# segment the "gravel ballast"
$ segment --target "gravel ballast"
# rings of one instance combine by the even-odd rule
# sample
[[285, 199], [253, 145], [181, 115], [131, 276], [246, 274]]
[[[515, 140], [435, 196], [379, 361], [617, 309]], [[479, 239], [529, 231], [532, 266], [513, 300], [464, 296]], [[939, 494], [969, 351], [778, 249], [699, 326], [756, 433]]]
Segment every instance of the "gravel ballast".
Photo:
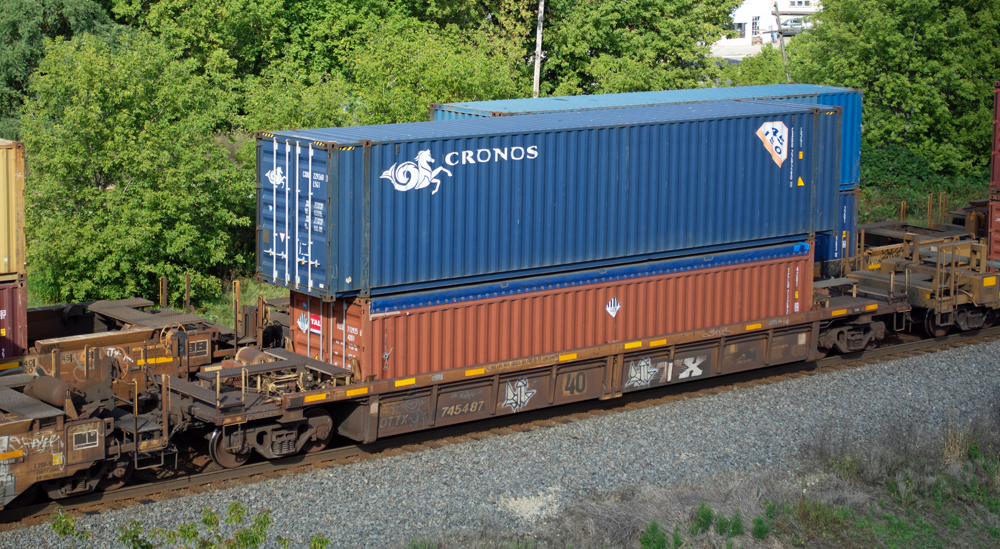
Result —
[[[84, 545], [94, 547], [119, 547], [117, 528], [136, 519], [147, 525], [172, 528], [183, 522], [200, 520], [204, 507], [223, 512], [232, 501], [244, 502], [253, 513], [269, 508], [274, 522], [268, 539], [291, 538], [293, 547], [307, 545], [310, 537], [318, 534], [333, 541], [333, 547], [399, 547], [412, 537], [483, 528], [483, 523], [518, 534], [535, 527], [569, 501], [630, 486], [661, 485], [698, 481], [722, 474], [763, 472], [790, 473], [799, 468], [800, 447], [833, 427], [859, 442], [884, 434], [886, 426], [916, 424], [931, 431], [994, 412], [1000, 390], [1000, 342], [992, 342], [764, 385], [610, 414], [526, 432], [519, 432], [299, 474], [78, 518], [78, 527], [95, 535]], [[66, 547], [47, 524], [0, 533], [1, 547]]]

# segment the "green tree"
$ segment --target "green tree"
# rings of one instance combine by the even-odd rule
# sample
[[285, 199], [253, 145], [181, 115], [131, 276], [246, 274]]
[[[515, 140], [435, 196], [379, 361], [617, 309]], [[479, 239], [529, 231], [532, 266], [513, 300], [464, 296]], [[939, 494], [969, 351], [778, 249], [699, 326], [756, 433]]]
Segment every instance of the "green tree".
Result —
[[245, 113], [240, 120], [241, 126], [248, 132], [263, 130], [283, 130], [293, 128], [309, 128], [346, 126], [355, 124], [353, 87], [338, 73], [320, 75], [302, 76], [293, 61], [285, 60], [266, 69], [260, 78], [252, 77], [246, 81]]
[[17, 139], [18, 112], [23, 102], [30, 78], [43, 54], [45, 40], [60, 36], [68, 38], [83, 32], [106, 36], [114, 34], [116, 30], [102, 4], [91, 0], [0, 0], [0, 138]]
[[723, 35], [725, 26], [731, 24], [730, 13], [740, 4], [740, 0], [625, 0], [618, 2], [602, 2], [594, 0], [553, 0], [546, 8], [546, 25], [543, 43], [546, 51], [544, 89], [555, 95], [575, 95], [583, 93], [608, 93], [688, 88], [704, 85], [717, 76], [719, 69], [712, 59], [709, 45]]
[[[33, 289], [45, 300], [64, 301], [155, 295], [158, 276], [165, 275], [178, 282], [188, 272], [192, 273], [193, 299], [219, 293], [219, 280], [235, 271], [248, 272], [252, 267], [254, 183], [245, 167], [234, 166], [225, 138], [218, 136], [232, 116], [226, 83], [197, 73], [195, 61], [178, 59], [176, 50], [141, 32], [113, 47], [89, 35], [50, 43], [32, 83], [21, 126], [33, 173], [27, 184], [28, 259]], [[183, 287], [175, 282], [175, 301]]]
[[163, 38], [168, 45], [181, 51], [185, 57], [195, 59], [199, 66], [215, 72], [230, 72], [238, 77], [259, 73], [271, 59], [276, 58], [286, 40], [287, 29], [282, 2], [263, 2], [252, 0], [113, 0], [113, 10], [119, 20]]
[[489, 36], [480, 31], [461, 31], [452, 26], [442, 30], [435, 25], [421, 22], [413, 18], [394, 16], [384, 20], [370, 20], [352, 37], [351, 61], [347, 76], [354, 86], [358, 107], [356, 113], [360, 124], [376, 124], [428, 120], [427, 106], [433, 102], [472, 101], [516, 97], [530, 87], [513, 59], [494, 54]]
[[728, 86], [745, 86], [775, 84], [782, 84], [787, 82], [781, 53], [779, 49], [770, 44], [766, 44], [758, 54], [744, 58], [741, 62], [724, 66], [719, 80], [721, 85]]
[[793, 64], [793, 79], [813, 83], [856, 87], [864, 90], [864, 138], [873, 143], [903, 143], [927, 160], [935, 171], [965, 172], [988, 162], [992, 114], [992, 85], [1000, 76], [1000, 0], [969, 2], [957, 0], [823, 0], [824, 9], [818, 14], [815, 28], [793, 39], [789, 48]]

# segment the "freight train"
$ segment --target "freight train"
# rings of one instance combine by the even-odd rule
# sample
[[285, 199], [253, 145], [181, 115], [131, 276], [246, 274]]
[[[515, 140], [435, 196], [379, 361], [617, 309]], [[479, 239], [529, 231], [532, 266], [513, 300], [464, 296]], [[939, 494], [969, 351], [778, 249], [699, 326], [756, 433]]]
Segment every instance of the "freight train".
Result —
[[[27, 317], [27, 353], [0, 366], [14, 373], [0, 378], [0, 506], [15, 506], [40, 493], [54, 499], [123, 486], [137, 469], [177, 466], [182, 449], [195, 448], [224, 468], [237, 468], [255, 455], [269, 459], [325, 449], [337, 436], [367, 444], [379, 438], [591, 399], [612, 399], [634, 391], [871, 348], [892, 331], [917, 329], [937, 336], [950, 329], [973, 330], [992, 324], [1000, 299], [988, 247], [956, 225], [917, 227], [896, 223], [845, 230], [857, 217], [841, 205], [844, 192], [854, 193], [858, 152], [860, 96], [856, 90], [772, 86], [740, 89], [738, 102], [708, 90], [588, 98], [597, 108], [555, 98], [514, 102], [517, 112], [491, 102], [484, 111], [515, 114], [423, 123], [258, 133], [258, 279], [287, 288], [289, 298], [241, 305], [234, 329], [139, 298], [32, 309]], [[570, 107], [537, 114], [546, 105]]]

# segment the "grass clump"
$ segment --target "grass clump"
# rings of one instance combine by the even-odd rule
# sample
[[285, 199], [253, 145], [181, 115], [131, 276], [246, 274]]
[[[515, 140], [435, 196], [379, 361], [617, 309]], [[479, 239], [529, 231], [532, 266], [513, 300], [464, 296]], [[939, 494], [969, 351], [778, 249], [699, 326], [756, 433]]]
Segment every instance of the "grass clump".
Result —
[[698, 507], [695, 512], [693, 520], [690, 527], [690, 531], [692, 535], [697, 535], [708, 531], [712, 525], [714, 516], [712, 508], [703, 501]]
[[639, 538], [640, 545], [642, 549], [667, 549], [667, 538], [666, 533], [660, 525], [654, 520], [648, 524], [645, 530]]

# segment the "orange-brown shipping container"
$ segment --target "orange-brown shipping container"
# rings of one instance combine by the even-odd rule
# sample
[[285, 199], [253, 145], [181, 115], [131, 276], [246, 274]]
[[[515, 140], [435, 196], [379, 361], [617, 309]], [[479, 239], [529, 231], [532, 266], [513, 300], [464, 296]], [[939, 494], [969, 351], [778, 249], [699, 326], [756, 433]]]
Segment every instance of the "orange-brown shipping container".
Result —
[[27, 346], [27, 306], [26, 284], [21, 282], [0, 283], [0, 371], [18, 366], [17, 362], [12, 363], [7, 359], [22, 355]]
[[293, 344], [295, 352], [360, 371], [361, 378], [386, 379], [622, 341], [699, 329], [810, 310], [812, 301], [812, 246], [798, 243], [749, 251], [733, 252], [524, 280], [373, 299], [352, 298], [329, 301], [295, 292], [291, 294]]

